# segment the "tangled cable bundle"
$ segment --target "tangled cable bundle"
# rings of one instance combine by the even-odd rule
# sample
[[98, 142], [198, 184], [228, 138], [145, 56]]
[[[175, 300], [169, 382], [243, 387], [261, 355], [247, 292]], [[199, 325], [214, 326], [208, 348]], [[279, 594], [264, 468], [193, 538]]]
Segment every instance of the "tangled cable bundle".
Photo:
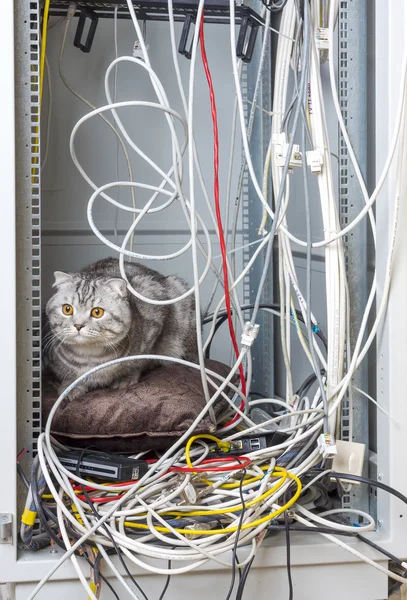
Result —
[[[143, 58], [117, 56], [105, 73], [106, 105], [93, 109], [75, 124], [70, 141], [72, 160], [93, 191], [88, 203], [87, 216], [91, 229], [102, 242], [119, 254], [121, 275], [136, 298], [155, 305], [171, 304], [193, 294], [195, 299], [199, 365], [163, 356], [158, 358], [199, 368], [207, 404], [183, 436], [165, 453], [148, 461], [149, 471], [137, 480], [120, 483], [96, 483], [66, 469], [58, 458], [58, 443], [51, 437], [52, 421], [58, 407], [74, 386], [96, 371], [124, 360], [134, 361], [157, 358], [149, 355], [126, 357], [99, 366], [79, 378], [57, 399], [38, 442], [38, 455], [34, 462], [26, 511], [38, 514], [49, 536], [66, 551], [30, 595], [31, 600], [63, 562], [70, 559], [90, 599], [98, 599], [100, 580], [110, 584], [99, 572], [102, 558], [132, 598], [147, 597], [129, 571], [130, 563], [151, 572], [169, 576], [189, 572], [210, 561], [232, 569], [231, 597], [237, 569], [243, 569], [236, 597], [241, 598], [250, 567], [267, 532], [282, 529], [286, 531], [289, 566], [289, 530], [317, 532], [401, 583], [406, 580], [344, 542], [341, 536], [356, 536], [372, 544], [360, 535], [375, 528], [375, 520], [363, 511], [338, 509], [317, 512], [305, 506], [306, 494], [325, 493], [331, 483], [345, 478], [345, 474], [334, 474], [326, 467], [318, 440], [336, 433], [338, 409], [351, 386], [352, 377], [369, 350], [384, 315], [389, 294], [396, 235], [406, 119], [406, 50], [403, 59], [398, 114], [388, 157], [373, 194], [368, 193], [342, 117], [335, 83], [334, 60], [329, 61], [330, 84], [337, 118], [366, 203], [356, 219], [341, 230], [338, 215], [320, 72], [321, 54], [314, 41], [320, 24], [322, 0], [305, 1], [303, 15], [295, 0], [264, 3], [265, 24], [257, 85], [246, 122], [240, 79], [242, 66], [236, 57], [235, 3], [230, 1], [230, 46], [236, 97], [232, 115], [232, 147], [238, 130], [244, 152], [240, 173], [247, 171], [263, 211], [258, 246], [240, 273], [235, 270], [236, 230], [242, 185], [239, 180], [231, 246], [228, 237], [229, 203], [223, 223], [219, 189], [219, 146], [215, 93], [205, 48], [204, 23], [204, 0], [199, 1], [191, 53], [188, 93], [183, 89], [177, 53], [172, 0], [168, 0], [172, 57], [184, 114], [180, 114], [170, 106], [166, 92], [150, 61], [143, 34], [131, 0], [126, 0]], [[375, 274], [355, 345], [351, 349], [349, 339], [350, 300], [346, 280], [343, 239], [367, 215], [375, 240], [375, 221], [372, 208], [396, 159], [398, 188], [395, 199], [385, 281], [373, 324], [368, 332], [368, 321], [378, 288]], [[75, 149], [76, 135], [84, 123], [97, 116], [106, 117], [113, 116], [113, 129], [124, 152], [127, 146], [162, 178], [159, 185], [133, 181], [129, 162], [130, 181], [115, 181], [98, 187], [79, 162]], [[251, 388], [252, 361], [251, 348], [257, 334], [256, 318], [259, 310], [271, 311], [279, 319], [286, 378], [286, 398], [255, 398]], [[127, 280], [124, 259], [169, 260], [191, 251], [194, 281], [192, 287], [180, 297], [161, 301], [142, 296]], [[271, 137], [260, 182], [257, 177], [249, 148], [253, 119], [258, 106], [258, 86], [269, 39], [271, 13], [281, 13], [275, 71]], [[134, 251], [133, 239], [144, 216], [169, 210], [175, 201], [180, 204], [191, 235], [183, 247], [169, 254], [151, 255]], [[148, 107], [153, 117], [162, 112], [171, 140], [171, 164], [161, 167], [145, 154], [129, 135], [119, 115], [121, 108]], [[213, 199], [204, 182], [194, 138], [194, 86], [199, 47], [209, 90], [214, 140], [214, 178]], [[157, 101], [116, 101], [111, 92], [111, 74], [124, 61], [147, 73]], [[227, 378], [217, 378], [215, 393], [211, 393], [204, 358], [222, 321], [227, 320], [235, 361]], [[93, 207], [101, 199], [134, 216], [121, 245], [106, 238], [94, 222]], [[323, 333], [311, 309], [311, 249], [322, 248], [325, 253], [327, 328]], [[299, 239], [289, 229], [287, 211], [291, 201], [290, 176], [297, 166], [303, 184], [305, 213], [304, 239]], [[264, 268], [253, 305], [242, 306], [236, 289], [263, 252]], [[292, 335], [297, 335], [312, 374], [298, 390], [294, 390], [290, 347]], [[230, 402], [220, 418], [216, 435], [194, 435], [194, 428], [222, 394]], [[309, 183], [310, 176], [316, 178], [324, 231], [323, 239], [312, 242]], [[267, 306], [261, 299], [277, 238], [279, 303]], [[152, 194], [142, 207], [137, 205], [134, 193], [131, 207], [113, 198], [110, 189], [124, 187], [146, 190]], [[217, 279], [204, 321], [209, 327], [205, 343], [202, 338], [201, 286], [211, 270]], [[242, 436], [257, 433], [264, 436], [279, 432], [275, 444], [240, 453]], [[299, 284], [292, 252], [296, 245], [306, 249], [306, 291]], [[330, 0], [326, 24], [331, 52], [339, 0]], [[196, 208], [196, 187], [199, 182], [212, 223], [205, 223]], [[214, 264], [209, 230], [215, 228], [221, 249], [221, 269]], [[270, 405], [270, 419], [255, 423], [252, 410], [259, 405]], [[80, 555], [92, 564], [93, 579], [88, 582], [80, 566]], [[310, 153], [320, 161], [320, 169], [311, 174], [305, 156]], [[68, 29], [75, 10], [67, 17], [60, 58], [60, 69]], [[112, 557], [117, 554], [131, 580], [124, 579]], [[223, 287], [221, 299], [213, 310], [211, 306], [218, 285]], [[290, 68], [294, 78], [293, 96], [287, 101]], [[227, 203], [232, 189], [232, 159], [229, 163]], [[30, 525], [22, 525], [22, 538], [30, 541]], [[274, 201], [270, 204], [268, 184], [271, 172]], [[199, 252], [206, 262], [201, 273], [198, 267]], [[301, 146], [302, 160], [298, 162], [296, 143]], [[342, 360], [346, 349], [347, 359], [346, 372]], [[357, 528], [347, 513], [358, 519]], [[390, 555], [405, 570], [405, 563]], [[240, 378], [239, 390], [235, 386], [237, 374]], [[190, 189], [184, 188], [187, 173]], [[223, 393], [232, 390], [233, 400]]]

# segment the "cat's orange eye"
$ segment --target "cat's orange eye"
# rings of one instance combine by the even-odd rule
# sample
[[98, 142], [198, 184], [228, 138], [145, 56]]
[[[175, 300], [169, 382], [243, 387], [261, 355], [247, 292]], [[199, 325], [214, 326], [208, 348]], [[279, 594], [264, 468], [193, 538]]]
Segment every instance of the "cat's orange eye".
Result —
[[64, 304], [62, 308], [62, 312], [67, 316], [68, 316], [72, 315], [74, 311], [72, 306], [69, 304]]
[[99, 318], [101, 318], [104, 314], [105, 310], [99, 307], [96, 307], [91, 310], [91, 316], [98, 319]]

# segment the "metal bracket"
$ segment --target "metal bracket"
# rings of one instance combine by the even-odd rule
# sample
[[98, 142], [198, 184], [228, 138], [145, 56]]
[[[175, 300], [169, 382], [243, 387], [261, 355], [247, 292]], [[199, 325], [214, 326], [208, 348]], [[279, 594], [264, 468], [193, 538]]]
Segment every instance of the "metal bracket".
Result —
[[[91, 9], [87, 8], [83, 8], [80, 13], [80, 14], [74, 40], [74, 46], [81, 49], [85, 53], [89, 53], [91, 49], [97, 26], [99, 18], [97, 14]], [[82, 42], [82, 38], [85, 27], [86, 21], [89, 18], [91, 22], [87, 36], [84, 45]]]
[[0, 544], [12, 544], [13, 540], [12, 521], [12, 513], [0, 513]]
[[[196, 23], [196, 19], [195, 15], [189, 14], [185, 17], [178, 50], [180, 54], [184, 56], [188, 59], [190, 59], [192, 54], [191, 49], [192, 51], [192, 40], [190, 36], [191, 25]], [[188, 48], [188, 42], [190, 39], [189, 46]]]
[[[261, 24], [249, 13], [245, 11], [242, 15], [236, 48], [236, 56], [246, 63], [250, 63], [252, 58], [257, 36], [258, 30]], [[191, 35], [191, 26], [196, 24], [196, 14], [188, 14], [185, 18], [182, 31], [178, 49], [179, 53], [189, 59], [191, 59], [193, 35]]]
[[237, 43], [236, 52], [237, 57], [246, 63], [250, 63], [252, 58], [254, 48], [260, 23], [257, 21], [249, 14], [242, 17]]

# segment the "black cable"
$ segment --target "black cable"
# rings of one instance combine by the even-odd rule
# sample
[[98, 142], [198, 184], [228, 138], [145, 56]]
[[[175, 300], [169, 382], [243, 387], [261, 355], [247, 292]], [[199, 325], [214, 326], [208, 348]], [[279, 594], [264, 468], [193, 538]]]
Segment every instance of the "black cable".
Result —
[[[169, 586], [170, 581], [171, 577], [171, 574], [168, 574], [165, 585], [162, 592], [159, 598], [159, 600], [163, 600]], [[171, 569], [171, 559], [169, 559], [168, 562], [168, 569]]]
[[402, 560], [398, 558], [394, 555], [371, 540], [370, 539], [365, 537], [360, 534], [357, 534], [356, 537], [377, 551], [378, 551], [400, 566], [402, 566]]
[[255, 556], [253, 556], [250, 561], [246, 565], [237, 591], [236, 600], [242, 600], [244, 589], [249, 572], [254, 560]]
[[286, 5], [288, 1], [289, 0], [281, 0], [281, 2], [277, 4], [278, 3], [272, 2], [267, 2], [266, 0], [262, 0], [263, 3], [265, 7], [273, 13], [277, 13], [282, 11]]
[[335, 472], [330, 472], [330, 477], [336, 477], [340, 479], [355, 481], [369, 485], [383, 490], [400, 499], [403, 503], [407, 505], [407, 497], [397, 490], [379, 481], [373, 480], [366, 477], [351, 474]]
[[[221, 326], [227, 319], [227, 311], [223, 311], [218, 313], [217, 320], [212, 337], [206, 349], [205, 356], [206, 358], [210, 358], [210, 349], [215, 335], [218, 330]], [[261, 303], [259, 306], [260, 309], [269, 309], [277, 311], [281, 310], [279, 304], [269, 304]], [[327, 351], [327, 340], [323, 332], [319, 328], [314, 332], [319, 338]], [[296, 316], [298, 320], [305, 324], [305, 320], [300, 310], [295, 310]], [[249, 310], [254, 308], [254, 304], [247, 304], [240, 307], [241, 311]], [[210, 315], [203, 320], [204, 325], [209, 323], [213, 320], [213, 316]], [[231, 312], [233, 313], [233, 309]]]
[[17, 472], [25, 487], [28, 490], [30, 486], [30, 483], [27, 478], [24, 471], [21, 466], [19, 462], [17, 462]]
[[308, 391], [315, 382], [316, 381], [316, 377], [315, 373], [312, 373], [301, 385], [298, 389], [296, 393], [297, 396], [301, 397], [308, 392]]
[[[333, 477], [339, 480], [342, 479], [363, 483], [383, 490], [399, 499], [405, 504], [407, 505], [407, 497], [397, 490], [381, 482], [365, 477], [351, 474], [335, 472], [330, 472], [330, 477]], [[384, 549], [359, 534], [357, 535], [366, 543], [390, 558], [392, 561], [393, 559], [399, 565], [401, 561], [389, 553]], [[401, 582], [396, 582], [392, 587], [390, 591], [390, 595], [397, 591], [402, 586]], [[407, 570], [401, 576], [407, 580]]]
[[120, 598], [110, 582], [108, 580], [100, 571], [100, 565], [101, 555], [102, 554], [98, 553], [93, 563], [88, 557], [85, 546], [81, 545], [82, 552], [82, 556], [88, 563], [95, 572], [95, 583], [97, 583], [97, 579], [99, 578], [105, 583], [117, 600], [120, 600]]
[[[337, 530], [329, 527], [319, 526], [313, 527], [305, 526], [294, 524], [289, 524], [289, 532], [310, 533], [320, 533], [332, 535], [338, 535], [352, 537], [356, 537], [358, 536], [357, 532]], [[270, 525], [266, 528], [270, 531], [286, 531], [286, 524], [283, 525]]]
[[[113, 545], [117, 555], [126, 573], [132, 582], [146, 600], [148, 600], [148, 598], [144, 592], [130, 572], [130, 571], [114, 538], [105, 524], [101, 526], [106, 533]], [[95, 508], [89, 495], [86, 489], [86, 486], [81, 483], [82, 492], [85, 497], [94, 516], [99, 520], [100, 516]], [[80, 477], [80, 466], [85, 455], [89, 448], [84, 448], [81, 453], [76, 466], [76, 474], [79, 479]]]
[[[232, 574], [231, 581], [226, 600], [230, 600], [231, 595], [235, 584], [236, 574], [237, 552], [237, 548], [242, 525], [244, 516], [246, 509], [245, 503], [243, 495], [243, 481], [245, 477], [247, 472], [245, 468], [242, 471], [242, 475], [240, 480], [239, 489], [239, 493], [242, 506], [242, 510], [241, 511], [233, 549], [233, 553]], [[241, 464], [241, 460], [237, 457], [234, 458]]]
[[289, 588], [289, 600], [293, 600], [294, 595], [292, 578], [291, 567], [291, 551], [290, 532], [288, 518], [286, 510], [284, 513], [285, 536], [286, 542], [286, 565], [287, 573]]
[[[66, 551], [66, 547], [63, 541], [52, 528], [49, 524], [49, 521], [53, 522], [56, 527], [58, 527], [56, 517], [52, 512], [41, 500], [38, 493], [37, 478], [37, 474], [39, 467], [39, 462], [34, 460], [31, 480], [32, 480], [31, 490], [36, 511], [42, 527], [53, 542], [64, 551]], [[93, 569], [96, 565], [90, 560], [83, 545], [81, 545], [82, 555], [78, 550], [74, 552], [77, 557], [83, 557]], [[117, 600], [120, 600], [120, 598], [107, 578], [103, 576], [103, 574], [98, 571], [98, 575], [111, 591]], [[79, 539], [75, 532], [67, 525], [67, 532], [69, 536], [74, 538]], [[87, 546], [94, 547], [93, 543], [87, 541]]]

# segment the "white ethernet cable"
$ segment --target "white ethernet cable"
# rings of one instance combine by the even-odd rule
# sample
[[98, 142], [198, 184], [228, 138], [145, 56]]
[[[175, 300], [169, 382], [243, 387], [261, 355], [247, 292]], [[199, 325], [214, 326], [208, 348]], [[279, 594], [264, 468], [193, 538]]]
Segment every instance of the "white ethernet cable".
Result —
[[[71, 93], [92, 110], [96, 107], [74, 89], [65, 78], [63, 70], [63, 59], [66, 41], [69, 28], [76, 9], [76, 2], [71, 2], [70, 6], [67, 13], [66, 22], [63, 34], [60, 51], [58, 65], [60, 78], [65, 86]], [[129, 175], [129, 180], [132, 181], [133, 177], [131, 165], [126, 147], [117, 130], [104, 115], [101, 114], [100, 116], [114, 133], [122, 149], [126, 162]], [[134, 193], [134, 189], [130, 189], [133, 207], [136, 206]]]

